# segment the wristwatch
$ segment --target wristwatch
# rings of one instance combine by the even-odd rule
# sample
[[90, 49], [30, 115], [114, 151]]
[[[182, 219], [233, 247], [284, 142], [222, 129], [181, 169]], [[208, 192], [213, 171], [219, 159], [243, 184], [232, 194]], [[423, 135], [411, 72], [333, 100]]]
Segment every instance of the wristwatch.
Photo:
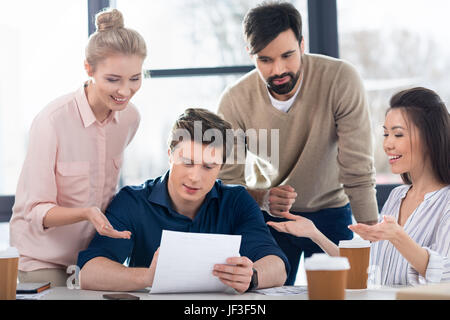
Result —
[[249, 287], [248, 286], [247, 292], [258, 287], [258, 277], [257, 270], [254, 268], [252, 268], [253, 272]]

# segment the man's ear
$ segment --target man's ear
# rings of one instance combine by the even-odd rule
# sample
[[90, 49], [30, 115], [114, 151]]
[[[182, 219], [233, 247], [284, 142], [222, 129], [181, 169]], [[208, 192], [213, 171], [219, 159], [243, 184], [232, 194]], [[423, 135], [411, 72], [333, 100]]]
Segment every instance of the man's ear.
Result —
[[252, 55], [248, 46], [245, 46], [245, 49], [251, 60], [253, 61], [253, 53]]
[[305, 41], [303, 36], [302, 35], [302, 39], [300, 43], [300, 51], [301, 55], [303, 55], [305, 50]]

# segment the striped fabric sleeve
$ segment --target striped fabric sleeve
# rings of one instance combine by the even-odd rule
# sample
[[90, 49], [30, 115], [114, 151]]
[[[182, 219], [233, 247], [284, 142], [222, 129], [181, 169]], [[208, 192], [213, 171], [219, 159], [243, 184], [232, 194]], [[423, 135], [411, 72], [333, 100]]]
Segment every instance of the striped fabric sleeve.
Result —
[[437, 230], [435, 241], [430, 248], [424, 247], [427, 251], [429, 255], [429, 259], [425, 275], [425, 278], [421, 275], [408, 263], [407, 282], [414, 285], [420, 284], [446, 282], [450, 282], [450, 210], [447, 210], [440, 222], [440, 224]]

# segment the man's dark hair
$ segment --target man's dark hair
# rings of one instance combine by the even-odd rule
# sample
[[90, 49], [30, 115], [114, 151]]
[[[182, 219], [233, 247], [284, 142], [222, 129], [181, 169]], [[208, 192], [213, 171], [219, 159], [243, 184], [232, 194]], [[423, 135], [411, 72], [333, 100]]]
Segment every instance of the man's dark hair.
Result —
[[187, 137], [192, 141], [201, 143], [207, 145], [221, 146], [223, 149], [223, 163], [225, 163], [227, 157], [231, 151], [233, 146], [227, 144], [227, 131], [232, 128], [230, 123], [214, 113], [206, 109], [198, 108], [188, 108], [178, 118], [174, 124], [170, 133], [168, 144], [171, 151], [173, 151], [176, 146]]
[[[424, 149], [424, 153], [430, 157], [432, 167], [437, 178], [443, 183], [450, 184], [450, 115], [444, 103], [437, 93], [429, 89], [421, 87], [417, 87], [411, 89], [400, 91], [393, 96], [390, 101], [390, 107], [387, 111], [398, 108], [404, 112], [407, 120], [412, 123], [418, 129], [422, 146]], [[403, 182], [407, 184], [412, 183], [409, 173], [405, 173], [401, 175]]]
[[297, 9], [290, 3], [286, 2], [264, 2], [248, 11], [243, 21], [244, 37], [251, 55], [255, 54], [262, 50], [282, 32], [291, 29], [299, 42], [300, 43], [302, 39], [302, 23], [301, 16]]

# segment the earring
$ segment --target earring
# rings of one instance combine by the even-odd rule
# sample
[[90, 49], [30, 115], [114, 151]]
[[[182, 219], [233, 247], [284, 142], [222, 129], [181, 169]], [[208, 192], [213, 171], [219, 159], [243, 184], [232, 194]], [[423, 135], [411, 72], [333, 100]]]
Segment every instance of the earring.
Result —
[[84, 88], [87, 88], [92, 81], [91, 80], [90, 78], [89, 80], [87, 80], [84, 84]]

